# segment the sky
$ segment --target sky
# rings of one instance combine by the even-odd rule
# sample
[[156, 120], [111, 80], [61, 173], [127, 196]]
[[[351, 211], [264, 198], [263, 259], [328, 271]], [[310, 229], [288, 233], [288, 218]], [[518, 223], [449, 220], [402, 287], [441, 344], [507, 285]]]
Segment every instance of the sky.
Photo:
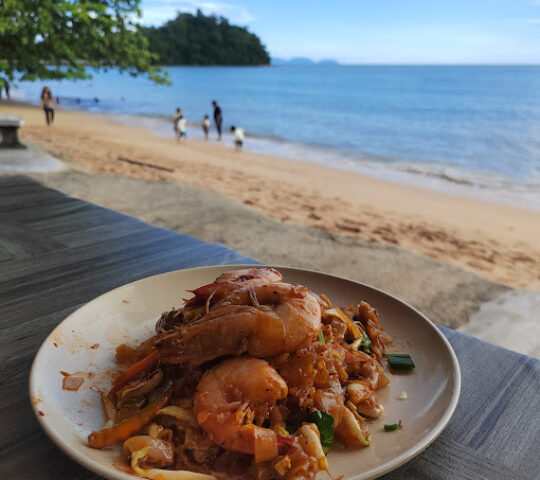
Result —
[[227, 17], [231, 23], [246, 27], [261, 38], [271, 56], [280, 58], [307, 57], [317, 60], [330, 58], [345, 64], [540, 64], [540, 0], [259, 0], [227, 0], [223, 1], [195, 0], [141, 0], [144, 25], [159, 25], [176, 16], [178, 11], [194, 13], [199, 7], [204, 13]]

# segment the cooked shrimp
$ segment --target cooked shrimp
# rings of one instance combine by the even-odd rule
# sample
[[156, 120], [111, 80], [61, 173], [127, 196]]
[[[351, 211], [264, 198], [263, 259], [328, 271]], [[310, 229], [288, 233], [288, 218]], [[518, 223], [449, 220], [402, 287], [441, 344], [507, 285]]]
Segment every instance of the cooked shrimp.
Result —
[[210, 284], [202, 286], [192, 291], [195, 297], [187, 302], [186, 306], [196, 300], [207, 299], [211, 296], [215, 303], [236, 289], [246, 287], [280, 282], [283, 279], [281, 273], [272, 268], [252, 268], [250, 269], [234, 270], [225, 272], [218, 276], [214, 282]]
[[164, 313], [156, 325], [156, 332], [173, 330], [176, 327], [184, 325], [197, 320], [207, 313], [209, 308], [227, 295], [240, 288], [278, 282], [282, 280], [282, 274], [275, 269], [263, 267], [265, 268], [256, 268], [226, 271], [216, 278], [214, 282], [197, 288], [191, 291], [194, 295], [191, 299], [187, 300], [183, 308]]
[[281, 283], [276, 283], [239, 289], [231, 293], [213, 307], [210, 312], [197, 321], [176, 329], [157, 338], [156, 346], [160, 351], [161, 361], [165, 363], [181, 363], [188, 362], [195, 365], [226, 355], [240, 355], [245, 352], [254, 357], [270, 357], [286, 352], [293, 352], [302, 346], [310, 343], [317, 337], [321, 322], [321, 313], [319, 304], [305, 287]]
[[265, 283], [275, 283], [281, 281], [282, 277], [281, 273], [273, 268], [262, 267], [264, 268], [255, 268], [226, 271], [216, 278], [216, 282], [232, 282], [241, 284], [244, 286], [255, 285]]
[[278, 400], [285, 398], [288, 392], [287, 385], [275, 369], [264, 360], [247, 357], [240, 357], [224, 361], [204, 374], [198, 386], [194, 399], [194, 412], [198, 422], [213, 438], [216, 443], [228, 449], [255, 455], [255, 462], [271, 460], [278, 455], [277, 435], [273, 430], [255, 425], [253, 421], [260, 424], [270, 416], [270, 412]]

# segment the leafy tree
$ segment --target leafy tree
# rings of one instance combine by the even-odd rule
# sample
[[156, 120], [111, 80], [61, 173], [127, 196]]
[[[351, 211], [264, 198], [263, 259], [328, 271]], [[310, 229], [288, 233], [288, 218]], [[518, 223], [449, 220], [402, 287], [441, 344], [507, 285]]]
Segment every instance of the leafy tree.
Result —
[[115, 67], [134, 76], [145, 73], [153, 80], [160, 83], [168, 83], [167, 75], [153, 64], [157, 57], [148, 50], [148, 41], [135, 21], [140, 15], [139, 0], [0, 0], [0, 86], [7, 80], [27, 80], [72, 78], [79, 79], [92, 77], [86, 72], [86, 67], [104, 68]]
[[158, 54], [160, 63], [168, 65], [267, 65], [271, 62], [268, 53], [258, 37], [250, 32], [245, 28], [232, 25], [224, 17], [206, 16], [199, 10], [196, 15], [181, 13], [174, 19], [157, 28], [153, 27], [143, 29], [149, 41], [150, 50]]

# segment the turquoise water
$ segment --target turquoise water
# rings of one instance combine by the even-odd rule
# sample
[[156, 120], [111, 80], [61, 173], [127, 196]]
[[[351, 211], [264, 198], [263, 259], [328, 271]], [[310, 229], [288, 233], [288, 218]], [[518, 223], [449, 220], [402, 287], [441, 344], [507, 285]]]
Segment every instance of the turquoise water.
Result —
[[[171, 125], [164, 120], [180, 105], [191, 122], [200, 122], [205, 113], [212, 117], [211, 100], [216, 99], [222, 107], [225, 126], [235, 125], [243, 127], [248, 134], [245, 148], [356, 170], [397, 181], [419, 184], [425, 187], [465, 193], [540, 209], [540, 66], [278, 66], [270, 67], [169, 67], [173, 85], [169, 87], [154, 85], [145, 79], [123, 76], [114, 71], [97, 73], [92, 80], [75, 82], [47, 82], [64, 107], [114, 114], [123, 122], [143, 122], [163, 134], [172, 134]], [[15, 93], [20, 98], [35, 101], [43, 84], [21, 84]], [[199, 129], [194, 127], [189, 135], [200, 137]]]

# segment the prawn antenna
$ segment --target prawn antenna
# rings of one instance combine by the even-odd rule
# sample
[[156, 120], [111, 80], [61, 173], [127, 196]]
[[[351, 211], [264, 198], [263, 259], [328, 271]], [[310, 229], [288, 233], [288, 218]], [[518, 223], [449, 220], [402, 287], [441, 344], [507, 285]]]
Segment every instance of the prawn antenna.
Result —
[[257, 307], [260, 306], [260, 305], [256, 296], [256, 294], [253, 287], [250, 287], [249, 290], [249, 297], [252, 304], [252, 305]]
[[216, 292], [216, 290], [213, 290], [211, 294], [209, 296], [206, 302], [206, 314], [210, 313], [209, 312], [210, 307], [210, 303], [212, 298]]

